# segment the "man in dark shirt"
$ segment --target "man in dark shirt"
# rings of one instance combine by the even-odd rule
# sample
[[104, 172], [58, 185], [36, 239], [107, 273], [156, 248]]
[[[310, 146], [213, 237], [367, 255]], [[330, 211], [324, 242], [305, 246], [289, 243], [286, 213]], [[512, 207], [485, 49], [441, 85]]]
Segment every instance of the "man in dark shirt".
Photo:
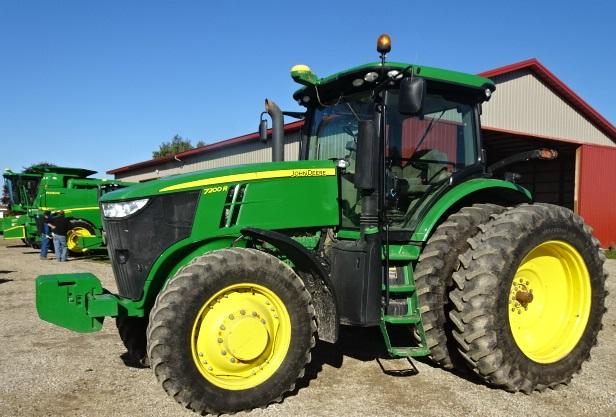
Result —
[[43, 215], [36, 218], [36, 224], [38, 233], [41, 239], [40, 252], [40, 259], [47, 260], [47, 256], [49, 247], [50, 234], [49, 225], [48, 223], [50, 219], [50, 211], [45, 211]]
[[67, 254], [66, 237], [67, 233], [71, 228], [71, 224], [69, 220], [64, 217], [64, 211], [59, 211], [56, 216], [49, 220], [49, 225], [53, 232], [53, 236], [54, 246], [56, 257], [58, 261], [63, 262], [67, 260]]

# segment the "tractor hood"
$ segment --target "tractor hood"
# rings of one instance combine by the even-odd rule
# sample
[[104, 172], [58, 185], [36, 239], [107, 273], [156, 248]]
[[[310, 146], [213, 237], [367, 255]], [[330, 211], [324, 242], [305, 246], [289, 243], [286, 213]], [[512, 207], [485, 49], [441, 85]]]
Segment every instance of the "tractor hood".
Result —
[[213, 186], [241, 182], [249, 182], [280, 178], [335, 176], [336, 170], [334, 162], [328, 160], [322, 161], [297, 161], [264, 163], [241, 165], [212, 169], [165, 177], [157, 180], [137, 184], [106, 194], [101, 198], [102, 202], [130, 200], [159, 195], [207, 188]]

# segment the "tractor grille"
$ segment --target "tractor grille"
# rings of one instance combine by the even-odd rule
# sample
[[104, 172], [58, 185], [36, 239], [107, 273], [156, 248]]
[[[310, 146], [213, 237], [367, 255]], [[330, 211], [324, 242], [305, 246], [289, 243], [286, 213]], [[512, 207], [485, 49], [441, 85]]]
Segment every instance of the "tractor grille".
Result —
[[104, 218], [104, 227], [107, 237], [107, 246], [109, 255], [111, 259], [119, 295], [131, 299], [137, 299], [141, 297], [144, 283], [154, 262], [164, 250], [176, 242], [189, 236], [192, 228], [199, 191], [178, 193], [152, 197], [146, 206], [135, 214], [123, 219], [114, 219]]

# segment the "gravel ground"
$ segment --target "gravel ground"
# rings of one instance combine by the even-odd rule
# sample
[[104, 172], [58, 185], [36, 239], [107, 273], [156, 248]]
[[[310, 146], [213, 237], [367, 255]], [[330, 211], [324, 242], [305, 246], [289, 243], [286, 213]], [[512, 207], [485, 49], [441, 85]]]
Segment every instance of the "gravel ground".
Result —
[[[127, 367], [122, 360], [125, 351], [117, 334], [113, 320], [106, 321], [102, 331], [96, 334], [80, 334], [68, 331], [39, 320], [34, 306], [34, 278], [42, 273], [92, 272], [102, 280], [107, 289], [115, 290], [110, 264], [95, 258], [72, 260], [63, 264], [53, 261], [41, 261], [33, 250], [2, 240], [0, 244], [0, 344], [3, 353], [0, 357], [0, 416], [190, 416], [194, 415], [167, 397], [150, 370]], [[403, 415], [446, 416], [474, 415], [487, 416], [616, 416], [616, 363], [613, 359], [616, 328], [615, 288], [616, 260], [606, 263], [610, 274], [608, 308], [598, 346], [594, 349], [592, 360], [584, 365], [582, 373], [566, 388], [529, 395], [508, 393], [489, 388], [477, 382], [431, 366], [428, 361], [413, 361], [419, 373], [402, 372], [396, 376], [382, 372], [381, 365], [389, 369], [409, 369], [408, 361], [379, 359], [383, 351], [380, 333], [371, 329], [344, 329], [341, 342], [335, 346], [319, 344], [307, 373], [308, 378], [300, 383], [300, 388], [281, 403], [240, 415], [259, 416], [318, 416], [341, 415], [399, 416]]]

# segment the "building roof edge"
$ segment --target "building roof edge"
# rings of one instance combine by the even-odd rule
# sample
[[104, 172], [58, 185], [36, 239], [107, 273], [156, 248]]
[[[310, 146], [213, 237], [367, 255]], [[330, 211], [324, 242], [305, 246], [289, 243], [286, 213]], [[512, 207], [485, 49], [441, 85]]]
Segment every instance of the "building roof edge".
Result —
[[551, 88], [556, 94], [562, 98], [600, 130], [608, 136], [612, 141], [616, 142], [616, 127], [578, 95], [562, 81], [535, 58], [529, 59], [486, 71], [478, 74], [485, 77], [491, 78], [521, 70], [526, 69], [530, 71]]

